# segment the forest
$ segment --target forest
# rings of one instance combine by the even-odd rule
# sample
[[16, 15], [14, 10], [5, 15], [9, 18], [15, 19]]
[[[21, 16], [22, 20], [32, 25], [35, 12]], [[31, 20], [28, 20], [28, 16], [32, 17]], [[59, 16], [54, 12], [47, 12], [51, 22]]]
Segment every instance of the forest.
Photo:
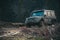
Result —
[[60, 21], [59, 17], [60, 19], [60, 9], [59, 0], [0, 0], [0, 20], [10, 22], [24, 22], [26, 17], [29, 17], [31, 12], [34, 10], [41, 9], [48, 9], [55, 10], [55, 11], [57, 18], [58, 22], [60, 22], [59, 19]]

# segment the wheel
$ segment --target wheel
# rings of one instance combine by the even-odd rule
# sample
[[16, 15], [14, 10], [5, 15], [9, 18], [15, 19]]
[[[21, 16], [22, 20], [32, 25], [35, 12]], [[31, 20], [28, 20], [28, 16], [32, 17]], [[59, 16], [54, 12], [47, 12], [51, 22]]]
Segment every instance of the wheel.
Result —
[[27, 27], [30, 28], [31, 28], [31, 25], [30, 24], [26, 24]]
[[42, 21], [44, 24], [44, 20], [42, 18], [38, 23], [37, 25], [40, 27], [42, 26]]
[[39, 27], [43, 26], [42, 25], [42, 23], [40, 22], [36, 25]]

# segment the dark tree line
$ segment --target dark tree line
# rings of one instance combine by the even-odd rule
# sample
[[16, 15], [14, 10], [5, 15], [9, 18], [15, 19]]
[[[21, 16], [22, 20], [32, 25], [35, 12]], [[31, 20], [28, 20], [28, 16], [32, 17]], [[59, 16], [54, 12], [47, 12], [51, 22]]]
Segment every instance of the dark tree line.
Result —
[[17, 8], [18, 4], [17, 6], [18, 3], [16, 1], [18, 0], [0, 0], [0, 20], [7, 21], [15, 21], [17, 14], [17, 10], [18, 12]]
[[58, 19], [58, 21], [60, 21], [59, 17], [60, 19], [60, 9], [59, 0], [0, 0], [0, 20], [7, 21], [11, 22], [9, 21], [14, 22], [24, 22], [26, 17], [30, 17], [29, 16], [31, 12], [32, 11], [38, 9], [52, 9], [56, 11], [56, 15]]

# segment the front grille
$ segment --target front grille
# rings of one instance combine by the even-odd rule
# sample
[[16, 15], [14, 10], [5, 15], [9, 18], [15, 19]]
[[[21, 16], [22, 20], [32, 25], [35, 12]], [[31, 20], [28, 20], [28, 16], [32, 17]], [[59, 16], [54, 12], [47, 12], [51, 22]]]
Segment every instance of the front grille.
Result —
[[27, 20], [34, 20], [34, 18], [30, 18]]
[[34, 22], [36, 20], [34, 18], [30, 18], [29, 20], [28, 18], [28, 22]]

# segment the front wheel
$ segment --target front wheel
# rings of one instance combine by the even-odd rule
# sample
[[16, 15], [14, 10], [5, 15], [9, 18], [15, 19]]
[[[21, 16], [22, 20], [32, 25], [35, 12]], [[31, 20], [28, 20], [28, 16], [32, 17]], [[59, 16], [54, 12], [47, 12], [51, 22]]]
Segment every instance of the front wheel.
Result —
[[43, 18], [38, 22], [38, 26], [41, 27], [42, 27], [42, 26], [44, 23], [44, 19]]
[[31, 23], [27, 23], [26, 26], [30, 28], [32, 27], [30, 26], [35, 26], [36, 24], [32, 22]]
[[26, 24], [26, 26], [30, 28], [32, 26], [30, 24]]
[[36, 26], [41, 27], [42, 25], [42, 23], [40, 22], [36, 24], [38, 25]]

